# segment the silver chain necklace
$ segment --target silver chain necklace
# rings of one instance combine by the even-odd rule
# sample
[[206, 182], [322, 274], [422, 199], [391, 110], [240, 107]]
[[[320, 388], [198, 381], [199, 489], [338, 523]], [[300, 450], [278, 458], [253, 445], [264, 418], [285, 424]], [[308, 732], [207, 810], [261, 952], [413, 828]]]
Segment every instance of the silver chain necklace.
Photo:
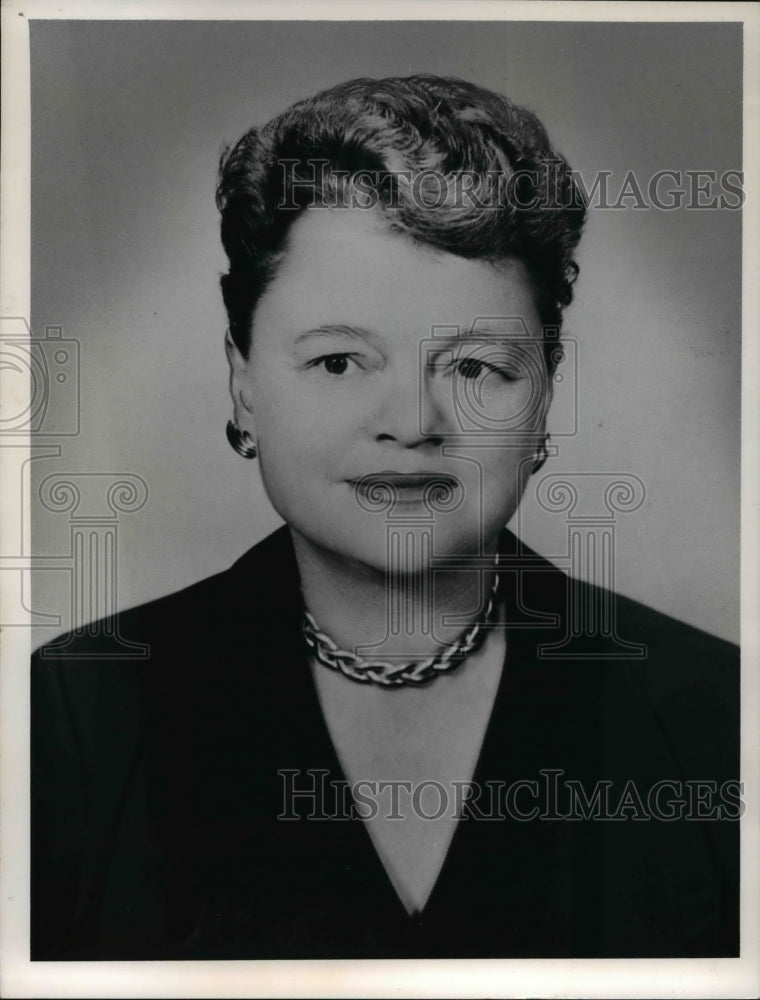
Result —
[[[466, 657], [482, 645], [487, 635], [487, 628], [492, 622], [497, 602], [499, 583], [499, 574], [495, 573], [487, 604], [481, 620], [477, 621], [463, 632], [454, 642], [443, 647], [432, 656], [422, 660], [401, 664], [380, 660], [366, 659], [351, 651], [340, 649], [331, 637], [321, 630], [313, 616], [305, 609], [302, 628], [306, 643], [313, 652], [314, 659], [325, 666], [341, 673], [352, 680], [362, 683], [371, 683], [384, 687], [419, 686], [426, 684], [442, 674], [451, 671], [460, 666]], [[499, 558], [497, 553], [494, 565], [498, 566]]]

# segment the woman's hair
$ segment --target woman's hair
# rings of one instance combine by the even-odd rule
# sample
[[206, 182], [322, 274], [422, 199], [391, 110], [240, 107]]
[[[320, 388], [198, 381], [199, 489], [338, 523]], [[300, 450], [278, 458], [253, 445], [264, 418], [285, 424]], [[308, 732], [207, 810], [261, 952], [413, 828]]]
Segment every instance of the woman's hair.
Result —
[[[403, 78], [359, 79], [340, 84], [294, 105], [261, 128], [252, 128], [222, 154], [217, 192], [223, 246], [229, 259], [229, 271], [220, 280], [231, 336], [244, 355], [249, 353], [254, 308], [286, 251], [288, 229], [305, 208], [317, 206], [356, 206], [382, 213], [389, 227], [414, 241], [463, 257], [494, 262], [514, 258], [522, 261], [530, 277], [542, 325], [560, 330], [563, 307], [570, 303], [578, 267], [573, 258], [586, 215], [585, 199], [566, 161], [551, 146], [543, 126], [532, 113], [489, 90], [455, 78], [417, 75]], [[545, 345], [548, 370], [554, 370], [556, 344]]]

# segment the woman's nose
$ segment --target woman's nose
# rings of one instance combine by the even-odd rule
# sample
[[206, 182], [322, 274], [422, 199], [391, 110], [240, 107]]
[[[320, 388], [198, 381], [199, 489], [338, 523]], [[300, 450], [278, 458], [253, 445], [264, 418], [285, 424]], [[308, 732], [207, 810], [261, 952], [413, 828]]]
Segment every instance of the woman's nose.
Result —
[[395, 441], [399, 444], [410, 448], [425, 444], [440, 443], [446, 431], [446, 415], [429, 376], [424, 372], [414, 369], [403, 376], [389, 377], [378, 403], [373, 422], [373, 429], [377, 440]]

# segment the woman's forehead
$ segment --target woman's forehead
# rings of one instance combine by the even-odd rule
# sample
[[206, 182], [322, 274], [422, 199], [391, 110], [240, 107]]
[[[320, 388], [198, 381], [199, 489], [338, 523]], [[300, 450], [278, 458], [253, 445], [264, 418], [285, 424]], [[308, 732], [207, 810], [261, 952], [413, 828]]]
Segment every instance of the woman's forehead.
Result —
[[258, 316], [308, 322], [347, 322], [351, 316], [363, 326], [389, 326], [409, 324], [429, 335], [433, 327], [458, 327], [462, 335], [478, 330], [482, 335], [505, 334], [518, 329], [536, 334], [540, 327], [531, 284], [524, 266], [516, 259], [496, 263], [457, 256], [412, 240], [392, 229], [381, 213], [357, 208], [308, 209], [291, 225], [286, 250], [275, 277], [259, 302]]

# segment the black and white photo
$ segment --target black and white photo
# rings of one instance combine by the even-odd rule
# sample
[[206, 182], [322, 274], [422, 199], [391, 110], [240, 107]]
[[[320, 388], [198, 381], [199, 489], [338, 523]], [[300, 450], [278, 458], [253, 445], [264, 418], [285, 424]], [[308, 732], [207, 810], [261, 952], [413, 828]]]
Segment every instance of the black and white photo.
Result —
[[753, 916], [739, 893], [758, 814], [739, 723], [757, 645], [756, 612], [748, 619], [746, 490], [757, 478], [746, 462], [753, 326], [745, 269], [751, 208], [744, 101], [748, 14], [740, 3], [729, 20], [354, 19], [28, 19], [31, 146], [29, 312], [3, 306], [3, 375], [24, 405], [4, 410], [2, 454], [24, 504], [9, 506], [3, 632], [27, 635], [30, 968], [48, 963], [198, 963], [482, 960], [582, 960], [592, 976], [603, 960], [745, 961]]

